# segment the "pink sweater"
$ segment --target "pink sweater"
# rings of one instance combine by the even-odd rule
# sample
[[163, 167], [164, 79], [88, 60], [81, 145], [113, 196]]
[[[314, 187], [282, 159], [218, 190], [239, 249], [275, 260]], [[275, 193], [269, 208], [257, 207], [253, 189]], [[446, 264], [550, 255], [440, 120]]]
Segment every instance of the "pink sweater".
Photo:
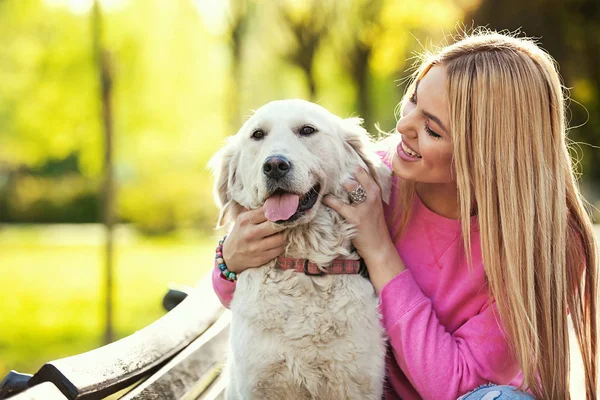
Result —
[[[489, 295], [482, 260], [477, 219], [472, 217], [472, 269], [467, 266], [459, 221], [445, 218], [432, 212], [416, 197], [414, 202], [413, 215], [405, 235], [394, 243], [406, 266], [405, 270], [387, 284], [380, 293], [380, 309], [383, 324], [389, 338], [385, 399], [418, 399], [453, 400], [483, 384], [490, 383], [519, 385], [521, 378], [518, 363], [510, 353], [508, 343], [498, 322], [496, 305]], [[213, 289], [227, 308], [233, 296], [235, 284], [223, 278], [216, 267], [213, 273]], [[387, 220], [391, 221], [391, 209], [386, 209]], [[390, 204], [395, 204], [396, 200], [393, 195]]]

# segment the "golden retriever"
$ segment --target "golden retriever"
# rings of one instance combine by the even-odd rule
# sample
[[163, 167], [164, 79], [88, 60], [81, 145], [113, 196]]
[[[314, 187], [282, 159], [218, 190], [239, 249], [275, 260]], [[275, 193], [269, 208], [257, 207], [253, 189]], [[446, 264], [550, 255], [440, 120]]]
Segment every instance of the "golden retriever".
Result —
[[[256, 399], [381, 399], [384, 377], [385, 341], [377, 310], [378, 299], [369, 280], [359, 274], [315, 276], [277, 268], [277, 260], [261, 267], [247, 269], [239, 275], [231, 309], [231, 352], [226, 369], [228, 381], [227, 399]], [[359, 259], [351, 243], [353, 228], [335, 212], [321, 204], [321, 197], [329, 193], [348, 202], [348, 194], [341, 185], [359, 165], [367, 169], [380, 185], [385, 200], [389, 191], [390, 172], [370, 148], [369, 139], [358, 118], [342, 119], [316, 104], [301, 100], [282, 100], [269, 103], [258, 109], [210, 162], [216, 176], [215, 197], [221, 210], [220, 223], [230, 223], [243, 208], [254, 209], [264, 204], [268, 221], [285, 225], [287, 245], [283, 256], [310, 260], [324, 268], [336, 258]]]

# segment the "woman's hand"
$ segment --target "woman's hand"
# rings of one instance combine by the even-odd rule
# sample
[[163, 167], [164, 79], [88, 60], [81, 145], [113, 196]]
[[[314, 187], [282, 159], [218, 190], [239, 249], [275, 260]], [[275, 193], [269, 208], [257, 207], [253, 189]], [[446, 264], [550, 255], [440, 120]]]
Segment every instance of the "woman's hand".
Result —
[[349, 192], [354, 191], [360, 184], [366, 192], [366, 200], [358, 204], [346, 204], [331, 195], [324, 197], [323, 203], [337, 212], [348, 222], [356, 227], [357, 232], [352, 241], [358, 252], [365, 261], [373, 284], [378, 293], [384, 285], [405, 269], [404, 265], [390, 237], [384, 214], [380, 188], [371, 176], [362, 168], [358, 168], [355, 174], [355, 180], [346, 182], [343, 187]]
[[243, 212], [238, 215], [235, 221], [234, 226], [223, 244], [223, 258], [229, 270], [238, 274], [249, 268], [262, 266], [283, 253], [285, 246], [284, 236], [281, 231], [286, 228], [268, 221], [264, 215], [264, 205], [256, 209]]
[[367, 260], [380, 252], [384, 244], [391, 245], [390, 235], [387, 227], [384, 215], [380, 188], [369, 174], [360, 166], [355, 172], [355, 180], [349, 180], [343, 184], [344, 188], [349, 192], [355, 190], [360, 184], [366, 193], [366, 200], [359, 204], [345, 204], [339, 199], [331, 195], [326, 196], [323, 201], [324, 204], [338, 212], [348, 222], [356, 227], [357, 233], [353, 239], [353, 243], [361, 257]]

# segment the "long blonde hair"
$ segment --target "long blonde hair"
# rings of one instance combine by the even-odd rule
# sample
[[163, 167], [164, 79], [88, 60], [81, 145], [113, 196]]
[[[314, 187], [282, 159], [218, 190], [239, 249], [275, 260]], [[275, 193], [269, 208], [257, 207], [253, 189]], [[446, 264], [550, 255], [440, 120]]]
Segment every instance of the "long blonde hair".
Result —
[[[564, 98], [561, 82], [552, 58], [532, 41], [487, 31], [479, 31], [428, 57], [414, 75], [414, 80], [407, 90], [407, 96], [414, 92], [415, 84], [435, 64], [445, 65], [447, 72], [447, 92], [453, 144], [454, 164], [466, 254], [470, 256], [470, 216], [475, 208], [479, 220], [482, 255], [491, 292], [496, 301], [501, 321], [523, 373], [523, 387], [529, 389], [538, 399], [569, 399], [570, 360], [567, 315], [570, 314], [583, 358], [587, 399], [596, 399], [597, 369], [597, 320], [596, 313], [598, 250], [592, 226], [578, 188], [567, 146]], [[403, 182], [399, 204], [402, 232], [408, 223], [415, 183]]]

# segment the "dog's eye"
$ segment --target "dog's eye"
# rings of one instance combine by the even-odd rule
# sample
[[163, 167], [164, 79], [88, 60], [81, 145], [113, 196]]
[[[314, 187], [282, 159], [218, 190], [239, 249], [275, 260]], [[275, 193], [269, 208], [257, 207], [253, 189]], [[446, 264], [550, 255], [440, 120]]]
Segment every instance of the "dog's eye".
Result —
[[307, 125], [301, 128], [299, 132], [301, 134], [299, 135], [307, 136], [312, 134], [316, 132], [316, 130], [314, 127]]
[[254, 139], [259, 140], [263, 139], [265, 135], [265, 133], [262, 129], [258, 129], [253, 132], [251, 137]]

